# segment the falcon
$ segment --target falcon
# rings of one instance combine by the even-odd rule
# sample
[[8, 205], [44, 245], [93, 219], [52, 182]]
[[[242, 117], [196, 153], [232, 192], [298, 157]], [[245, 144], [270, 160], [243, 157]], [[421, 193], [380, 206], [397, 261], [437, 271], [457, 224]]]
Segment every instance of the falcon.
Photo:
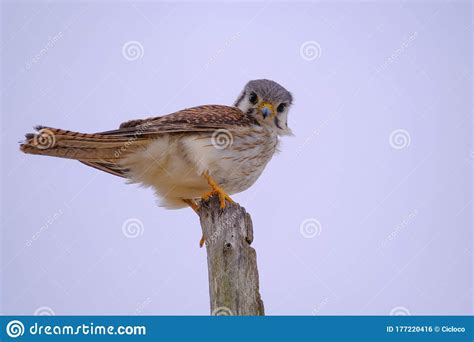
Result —
[[26, 134], [26, 139], [20, 146], [21, 151], [32, 154], [74, 159], [84, 164], [153, 189], [164, 207], [174, 209], [190, 206], [195, 210], [199, 210], [199, 203], [214, 195], [218, 196], [221, 208], [226, 207], [226, 201], [232, 202], [230, 195], [244, 191], [253, 185], [277, 150], [280, 136], [292, 134], [287, 122], [288, 114], [292, 101], [291, 93], [274, 81], [264, 79], [248, 81], [232, 107], [221, 105], [205, 105], [184, 109], [168, 115], [129, 121], [121, 124], [118, 129], [92, 134], [87, 134], [49, 127], [37, 126], [35, 133]]

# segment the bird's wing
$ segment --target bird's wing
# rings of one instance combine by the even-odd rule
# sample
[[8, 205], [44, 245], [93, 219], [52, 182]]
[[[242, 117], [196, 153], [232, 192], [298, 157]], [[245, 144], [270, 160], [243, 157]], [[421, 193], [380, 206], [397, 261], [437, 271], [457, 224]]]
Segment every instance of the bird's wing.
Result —
[[53, 156], [78, 160], [87, 165], [118, 176], [125, 177], [128, 171], [121, 165], [120, 160], [126, 155], [146, 146], [153, 139], [162, 134], [176, 133], [213, 131], [217, 129], [232, 129], [258, 124], [256, 120], [235, 107], [216, 105], [205, 105], [186, 109], [164, 116], [140, 120], [129, 121], [120, 125], [120, 129], [93, 134], [88, 134], [41, 126], [36, 127], [37, 132], [26, 134], [26, 141], [21, 144], [20, 148], [24, 153]]
[[165, 133], [176, 133], [206, 131], [210, 131], [218, 129], [228, 129], [238, 127], [246, 127], [259, 124], [253, 117], [244, 113], [239, 108], [219, 105], [204, 105], [202, 106], [188, 108], [168, 115], [139, 120], [128, 121], [120, 125], [119, 129], [97, 133], [98, 134], [112, 136], [133, 136], [137, 137], [153, 135], [157, 135]]
[[116, 160], [107, 160], [104, 159], [100, 160], [92, 161], [78, 160], [82, 163], [86, 165], [97, 169], [119, 177], [125, 178], [128, 176], [126, 176], [129, 171], [130, 170], [126, 168], [116, 162]]

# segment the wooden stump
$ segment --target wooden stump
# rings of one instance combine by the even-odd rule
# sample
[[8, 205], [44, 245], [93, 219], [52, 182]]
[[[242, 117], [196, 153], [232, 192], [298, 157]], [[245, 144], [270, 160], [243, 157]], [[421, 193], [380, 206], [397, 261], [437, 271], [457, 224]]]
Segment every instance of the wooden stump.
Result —
[[239, 204], [226, 203], [226, 209], [220, 209], [218, 198], [214, 195], [208, 202], [203, 202], [199, 213], [201, 226], [206, 239], [211, 315], [264, 315], [264, 306], [259, 291], [259, 279], [255, 251], [250, 245], [253, 240], [253, 228], [250, 215]]

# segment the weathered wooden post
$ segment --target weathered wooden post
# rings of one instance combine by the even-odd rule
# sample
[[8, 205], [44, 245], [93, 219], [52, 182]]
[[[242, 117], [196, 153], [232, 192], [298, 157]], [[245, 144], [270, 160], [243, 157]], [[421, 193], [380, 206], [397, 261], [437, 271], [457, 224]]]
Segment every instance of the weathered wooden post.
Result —
[[208, 267], [211, 315], [264, 315], [264, 306], [259, 291], [259, 278], [256, 259], [256, 252], [250, 245], [253, 240], [253, 228], [250, 215], [238, 204], [226, 202], [226, 209], [220, 209], [218, 197], [214, 196], [207, 202], [203, 203], [199, 211], [200, 221], [206, 243]]

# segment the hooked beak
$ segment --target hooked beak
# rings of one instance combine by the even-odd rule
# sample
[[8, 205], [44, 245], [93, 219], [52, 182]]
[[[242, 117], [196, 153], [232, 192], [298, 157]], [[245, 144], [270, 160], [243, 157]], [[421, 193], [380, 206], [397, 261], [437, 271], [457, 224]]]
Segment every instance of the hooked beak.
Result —
[[264, 119], [265, 119], [270, 116], [270, 117], [273, 116], [274, 112], [274, 109], [272, 104], [267, 102], [262, 102], [259, 108], [262, 114]]

